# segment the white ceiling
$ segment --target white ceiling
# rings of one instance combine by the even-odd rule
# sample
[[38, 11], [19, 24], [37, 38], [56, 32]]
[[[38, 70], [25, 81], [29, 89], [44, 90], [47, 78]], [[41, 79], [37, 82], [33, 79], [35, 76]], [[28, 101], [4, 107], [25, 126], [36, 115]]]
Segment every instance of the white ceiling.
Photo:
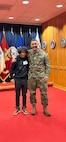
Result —
[[[40, 25], [45, 22], [54, 17], [55, 17], [60, 14], [65, 12], [66, 10], [66, 0], [29, 0], [29, 4], [28, 5], [24, 5], [22, 4], [22, 0], [0, 0], [0, 23], [6, 23], [21, 24], [36, 24]], [[57, 4], [63, 4], [63, 7], [59, 9], [57, 8], [56, 7]], [[9, 16], [13, 16], [15, 18], [11, 20], [8, 19]], [[36, 18], [40, 18], [40, 21], [35, 21]]]

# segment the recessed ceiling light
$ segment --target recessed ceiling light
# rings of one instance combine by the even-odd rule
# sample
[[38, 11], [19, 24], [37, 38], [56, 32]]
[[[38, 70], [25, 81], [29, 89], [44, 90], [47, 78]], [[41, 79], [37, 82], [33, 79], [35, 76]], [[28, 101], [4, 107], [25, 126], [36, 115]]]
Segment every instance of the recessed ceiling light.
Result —
[[22, 1], [23, 4], [29, 4], [29, 1], [27, 0]]
[[14, 19], [14, 17], [10, 16], [9, 19]]
[[64, 6], [62, 4], [58, 4], [56, 7], [58, 8], [62, 8]]
[[38, 18], [36, 18], [35, 21], [40, 21], [40, 19]]

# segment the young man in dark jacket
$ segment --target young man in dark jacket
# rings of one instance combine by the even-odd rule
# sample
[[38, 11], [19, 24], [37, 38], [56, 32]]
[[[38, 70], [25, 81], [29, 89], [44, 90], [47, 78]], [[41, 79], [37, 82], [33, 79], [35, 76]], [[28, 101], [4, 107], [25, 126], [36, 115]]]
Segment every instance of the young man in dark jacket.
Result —
[[27, 55], [28, 51], [27, 53], [27, 48], [26, 47], [22, 47], [19, 51], [19, 54], [16, 59], [12, 64], [11, 68], [10, 73], [11, 78], [14, 78], [15, 82], [15, 86], [16, 96], [16, 110], [14, 111], [14, 115], [18, 114], [20, 111], [20, 103], [19, 105], [20, 99], [20, 91], [22, 88], [22, 103], [23, 101], [22, 106], [22, 111], [24, 114], [28, 114], [27, 110], [26, 109], [26, 100], [27, 86], [28, 72], [29, 68], [29, 64]]

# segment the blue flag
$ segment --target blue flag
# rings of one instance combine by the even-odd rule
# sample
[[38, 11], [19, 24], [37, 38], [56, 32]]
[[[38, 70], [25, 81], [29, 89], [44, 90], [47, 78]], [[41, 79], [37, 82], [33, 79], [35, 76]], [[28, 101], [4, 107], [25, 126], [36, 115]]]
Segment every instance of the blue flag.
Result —
[[15, 34], [14, 33], [10, 33], [10, 46], [16, 46], [15, 38]]
[[24, 39], [22, 34], [20, 34], [18, 38], [18, 40], [16, 46], [18, 48], [24, 46]]

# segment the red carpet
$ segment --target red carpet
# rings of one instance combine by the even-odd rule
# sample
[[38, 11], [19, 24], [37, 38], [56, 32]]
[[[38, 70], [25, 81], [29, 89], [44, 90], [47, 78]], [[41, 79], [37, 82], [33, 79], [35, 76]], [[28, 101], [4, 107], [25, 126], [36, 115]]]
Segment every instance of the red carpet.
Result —
[[[8, 91], [4, 91], [0, 92], [0, 142], [66, 142], [66, 92], [60, 90], [52, 87], [49, 87], [48, 90], [48, 94], [49, 102], [48, 109], [50, 112], [52, 116], [50, 117], [46, 117], [42, 112], [42, 107], [40, 101], [40, 93], [38, 89], [37, 90], [37, 115], [35, 116], [31, 116], [30, 111], [31, 113], [31, 105], [29, 101], [29, 91], [27, 94], [27, 108], [29, 112], [29, 114], [28, 115], [24, 115], [21, 113], [16, 116], [13, 116], [12, 114], [14, 110], [15, 106], [15, 94], [14, 90]], [[21, 104], [21, 99], [20, 101], [20, 106]]]

